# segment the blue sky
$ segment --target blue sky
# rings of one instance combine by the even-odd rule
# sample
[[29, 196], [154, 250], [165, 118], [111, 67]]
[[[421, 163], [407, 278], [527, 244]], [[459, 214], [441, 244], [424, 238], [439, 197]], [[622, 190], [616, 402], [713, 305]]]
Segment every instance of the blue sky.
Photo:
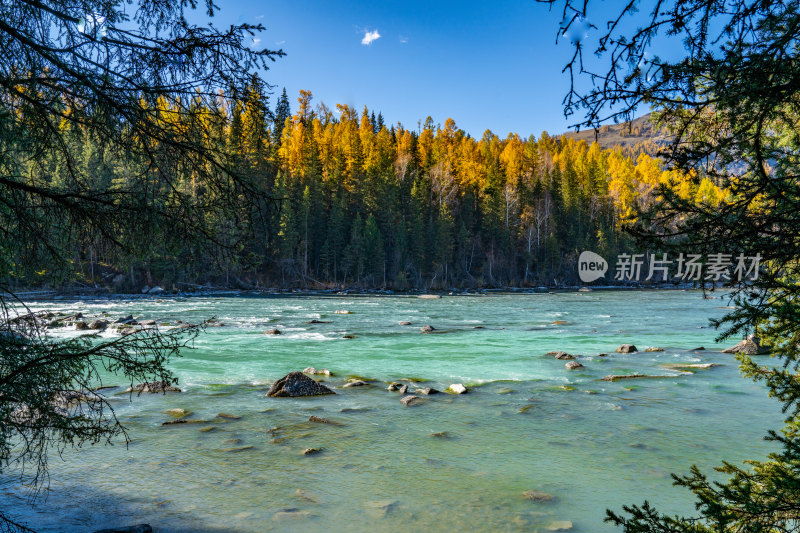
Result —
[[215, 22], [220, 27], [235, 22], [260, 22], [268, 29], [257, 36], [254, 46], [285, 50], [287, 56], [278, 60], [264, 77], [276, 87], [272, 103], [285, 85], [295, 111], [298, 91], [306, 88], [314, 94], [314, 102], [325, 102], [331, 109], [338, 103], [381, 111], [388, 123], [400, 122], [413, 129], [430, 114], [437, 124], [452, 116], [458, 127], [479, 138], [487, 128], [504, 138], [510, 130], [524, 135], [563, 132], [574, 120], [564, 119], [561, 102], [568, 87], [568, 78], [560, 72], [572, 51], [568, 42], [554, 43], [561, 18], [560, 13], [531, 0], [476, 2], [379, 1], [367, 3], [312, 0], [221, 0]]

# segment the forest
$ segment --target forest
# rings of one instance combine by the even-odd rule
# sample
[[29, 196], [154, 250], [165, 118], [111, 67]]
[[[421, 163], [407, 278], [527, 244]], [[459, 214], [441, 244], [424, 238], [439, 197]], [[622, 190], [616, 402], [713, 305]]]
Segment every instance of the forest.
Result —
[[285, 89], [272, 106], [269, 88], [255, 76], [244, 93], [233, 99], [220, 97], [217, 106], [198, 104], [190, 115], [172, 113], [169, 104], [158, 100], [152, 110], [165, 127], [199, 139], [206, 146], [226, 159], [216, 168], [197, 173], [196, 162], [171, 157], [169, 147], [148, 139], [147, 158], [125, 153], [66, 118], [60, 133], [77, 157], [67, 162], [56, 153], [26, 151], [24, 142], [5, 145], [13, 154], [17, 173], [29, 184], [67, 192], [75, 185], [61, 179], [68, 164], [70, 175], [82, 175], [81, 190], [103, 191], [128, 190], [128, 175], [147, 173], [144, 195], [168, 204], [177, 193], [212, 204], [220, 189], [204, 179], [210, 173], [235, 173], [240, 187], [232, 209], [204, 212], [207, 233], [189, 240], [164, 220], [131, 218], [130, 224], [100, 229], [71, 222], [42, 224], [46, 242], [56, 242], [70, 254], [59, 264], [43, 264], [36, 251], [20, 245], [6, 253], [9, 288], [53, 287], [106, 288], [121, 292], [138, 292], [145, 286], [181, 291], [195, 287], [338, 289], [343, 288], [409, 290], [460, 288], [560, 286], [577, 283], [576, 260], [582, 250], [592, 250], [609, 259], [634, 248], [624, 227], [656, 199], [659, 184], [673, 184], [682, 196], [701, 204], [718, 204], [727, 194], [710, 179], [664, 170], [658, 154], [660, 143], [643, 138], [639, 142], [603, 149], [598, 143], [547, 134], [499, 137], [488, 129], [479, 140], [459, 129], [452, 118], [438, 125], [429, 117], [414, 129], [387, 123], [381, 113], [337, 104], [335, 110], [313, 102], [311, 92], [302, 90], [293, 108]]

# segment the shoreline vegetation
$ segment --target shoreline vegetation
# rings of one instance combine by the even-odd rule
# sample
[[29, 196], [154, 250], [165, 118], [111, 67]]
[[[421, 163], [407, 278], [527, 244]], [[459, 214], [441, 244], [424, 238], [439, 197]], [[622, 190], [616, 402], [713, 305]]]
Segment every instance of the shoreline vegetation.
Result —
[[[635, 241], [624, 229], [657, 200], [660, 185], [668, 186], [693, 205], [717, 205], [728, 192], [710, 181], [666, 170], [657, 154], [664, 141], [647, 116], [618, 127], [618, 136], [629, 144], [609, 147], [569, 136], [509, 134], [505, 139], [487, 130], [481, 138], [472, 138], [450, 118], [438, 125], [429, 116], [417, 130], [386, 122], [377, 111], [337, 105], [338, 117], [323, 103], [313, 106], [310, 91], [301, 91], [293, 114], [285, 90], [272, 110], [266, 88], [254, 80], [243, 97], [223, 105], [197, 108], [202, 119], [219, 126], [202, 141], [221, 151], [230, 168], [242, 176], [253, 191], [236, 195], [236, 208], [206, 215], [202, 234], [177, 239], [172, 221], [144, 220], [113, 225], [78, 222], [71, 227], [61, 223], [41, 229], [43, 239], [66, 242], [56, 262], [43, 250], [20, 248], [12, 251], [6, 285], [11, 288], [75, 283], [131, 293], [155, 286], [178, 290], [206, 284], [244, 289], [268, 287], [383, 287], [394, 290], [440, 290], [455, 286], [558, 286], [578, 284], [577, 263], [580, 250], [593, 250], [607, 258], [635, 251]], [[126, 172], [147, 162], [129, 161], [77, 126], [63, 135], [85, 156], [75, 164], [91, 190], [111, 193], [124, 189]], [[228, 170], [204, 178], [193, 175], [191, 162], [178, 159], [173, 183], [154, 181], [156, 206], [168, 206], [175, 189], [194, 202], [214, 202], [213, 179], [229, 179]], [[15, 158], [26, 174], [60, 188], [44, 169], [61, 164], [58, 160], [33, 161], [21, 152]], [[166, 107], [155, 110], [159, 118], [177, 129], [189, 128]]]

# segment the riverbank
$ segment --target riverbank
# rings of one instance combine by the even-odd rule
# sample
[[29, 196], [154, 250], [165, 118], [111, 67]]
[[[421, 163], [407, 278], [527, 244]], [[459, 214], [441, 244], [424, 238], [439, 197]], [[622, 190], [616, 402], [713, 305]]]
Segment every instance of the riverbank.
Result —
[[156, 298], [215, 297], [289, 297], [293, 296], [310, 297], [346, 296], [351, 297], [389, 296], [426, 297], [502, 294], [542, 294], [566, 292], [619, 291], [651, 291], [672, 290], [687, 291], [703, 289], [691, 283], [662, 285], [630, 285], [624, 286], [606, 285], [588, 286], [584, 285], [549, 287], [510, 287], [467, 289], [454, 289], [431, 291], [422, 291], [418, 290], [398, 291], [383, 289], [340, 289], [310, 290], [282, 288], [273, 288], [254, 290], [219, 288], [212, 287], [188, 291], [166, 291], [162, 289], [140, 293], [117, 293], [102, 289], [95, 289], [88, 291], [84, 289], [41, 289], [13, 291], [13, 297], [24, 301], [33, 300], [117, 300], [143, 300]]

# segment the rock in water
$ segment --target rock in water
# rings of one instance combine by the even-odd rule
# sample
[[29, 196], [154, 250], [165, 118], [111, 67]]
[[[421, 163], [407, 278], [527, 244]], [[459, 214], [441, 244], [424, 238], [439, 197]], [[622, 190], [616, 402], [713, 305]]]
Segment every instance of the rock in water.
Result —
[[152, 533], [152, 527], [148, 524], [138, 524], [138, 525], [115, 527], [97, 530], [93, 533]]
[[315, 455], [321, 452], [323, 450], [319, 448], [307, 448], [303, 450], [302, 454], [305, 455]]
[[407, 396], [406, 396], [401, 399], [401, 403], [402, 403], [407, 406], [415, 405], [423, 401], [422, 400], [419, 396], [413, 395], [409, 395]]
[[751, 337], [738, 343], [733, 347], [722, 350], [722, 353], [728, 353], [750, 355], [756, 355], [769, 353], [769, 349], [759, 345], [757, 337]]
[[663, 348], [659, 347], [649, 347], [644, 351], [649, 352], [663, 352], [664, 350]]
[[425, 325], [420, 328], [420, 332], [423, 333], [427, 333], [435, 331], [435, 329], [433, 326], [429, 325]]
[[177, 392], [181, 392], [181, 389], [165, 381], [157, 381], [153, 382], [149, 382], [141, 383], [127, 389], [125, 392], [154, 393]]
[[274, 328], [264, 332], [265, 335], [281, 335], [282, 333], [279, 329], [275, 328]]
[[624, 344], [620, 346], [616, 349], [617, 354], [618, 353], [633, 353], [638, 351], [638, 350], [635, 345], [629, 344]]
[[553, 353], [554, 358], [560, 360], [570, 360], [574, 359], [574, 356], [565, 352], [561, 351], [560, 351]]
[[457, 394], [463, 394], [468, 392], [468, 389], [462, 384], [458, 383], [456, 384], [451, 384], [447, 389], [449, 392]]
[[437, 394], [441, 392], [431, 387], [427, 387], [426, 388], [416, 389], [413, 393], [418, 394], [429, 396], [427, 395]]
[[410, 321], [401, 321], [397, 323], [399, 324], [398, 325], [404, 326], [408, 326], [412, 324]]
[[565, 365], [566, 368], [570, 370], [578, 369], [583, 367], [583, 365], [575, 361], [568, 361]]
[[108, 322], [104, 320], [95, 320], [88, 324], [88, 329], [95, 330], [102, 330], [106, 328], [108, 324]]
[[301, 372], [291, 372], [274, 383], [265, 396], [272, 397], [292, 397], [311, 396], [335, 394], [332, 390], [308, 377]]
[[340, 425], [339, 423], [320, 417], [318, 417], [314, 415], [310, 415], [308, 422], [317, 423], [333, 425]]

